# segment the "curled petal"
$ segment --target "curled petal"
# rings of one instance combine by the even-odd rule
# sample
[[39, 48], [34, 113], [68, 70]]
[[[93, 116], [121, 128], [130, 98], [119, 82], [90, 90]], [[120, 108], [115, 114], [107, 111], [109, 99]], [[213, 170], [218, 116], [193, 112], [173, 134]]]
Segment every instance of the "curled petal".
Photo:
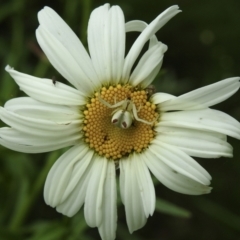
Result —
[[155, 45], [147, 51], [145, 53], [140, 60], [138, 64], [131, 75], [129, 81], [133, 86], [141, 85], [144, 88], [151, 84], [151, 83], [154, 79], [158, 73], [161, 67], [164, 53], [167, 49], [166, 45], [165, 45], [160, 42], [159, 43]]
[[125, 59], [123, 71], [123, 79], [128, 79], [131, 71], [132, 67], [140, 53], [144, 45], [155, 33], [173, 17], [178, 13], [180, 12], [179, 7], [175, 5], [169, 8], [162, 13], [146, 27], [134, 43], [131, 48]]

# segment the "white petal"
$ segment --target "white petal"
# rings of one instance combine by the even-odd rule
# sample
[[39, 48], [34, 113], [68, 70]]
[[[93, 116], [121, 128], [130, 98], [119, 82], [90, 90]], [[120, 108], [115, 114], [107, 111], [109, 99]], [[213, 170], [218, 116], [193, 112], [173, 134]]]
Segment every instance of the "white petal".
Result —
[[88, 42], [89, 50], [93, 64], [97, 73], [99, 78], [103, 80], [106, 75], [105, 68], [106, 62], [104, 62], [102, 58], [106, 61], [105, 53], [103, 48], [104, 44], [103, 42], [104, 36], [104, 30], [103, 32], [105, 22], [107, 17], [110, 5], [109, 4], [105, 4], [105, 5], [99, 7], [93, 10], [90, 16], [90, 18], [88, 24]]
[[[125, 172], [125, 179], [124, 186], [120, 185], [121, 190], [121, 194], [123, 191], [125, 193], [120, 197], [124, 198], [125, 210], [126, 215], [127, 223], [130, 233], [131, 233], [136, 230], [142, 228], [145, 224], [147, 219], [145, 215], [143, 203], [141, 197], [140, 191], [137, 178], [136, 173], [132, 159], [125, 159], [121, 161], [120, 162], [120, 176], [122, 173], [122, 171]], [[121, 185], [124, 182], [120, 182]]]
[[[93, 157], [91, 161], [87, 167], [81, 168], [85, 160], [87, 163], [92, 156], [94, 154], [90, 152], [89, 151], [85, 157], [75, 165], [74, 170], [75, 174], [73, 174], [77, 179], [78, 177], [78, 181], [75, 187], [71, 192], [67, 198], [61, 204], [57, 205], [56, 210], [61, 213], [70, 217], [74, 216], [80, 209], [85, 201], [86, 193], [91, 173], [91, 168], [94, 161]], [[78, 174], [81, 173], [81, 175]]]
[[139, 155], [135, 155], [132, 159], [136, 173], [139, 189], [141, 196], [145, 213], [146, 218], [150, 217], [149, 216], [149, 215], [153, 215], [155, 209], [155, 205], [156, 199], [154, 186], [148, 169], [143, 159], [142, 158], [141, 154], [137, 154]]
[[55, 104], [72, 105], [86, 105], [86, 98], [77, 90], [73, 88], [62, 83], [58, 82], [54, 85], [51, 79], [44, 79], [35, 77], [15, 71], [14, 69], [7, 65], [5, 69], [10, 74], [19, 86], [21, 90], [27, 94], [34, 99], [44, 102], [49, 103]]
[[69, 120], [60, 122], [56, 122], [49, 120], [32, 118], [23, 116], [7, 110], [4, 108], [0, 107], [0, 117], [2, 121], [16, 130], [20, 132], [35, 136], [42, 136], [55, 137], [60, 136], [63, 138], [66, 136], [76, 133], [80, 133], [81, 129], [80, 122], [81, 124], [81, 120]]
[[222, 140], [222, 133], [221, 138], [216, 134], [212, 132], [202, 131], [189, 129], [169, 127], [170, 128], [162, 127], [161, 126], [155, 129], [155, 130], [159, 132], [159, 136], [156, 137], [160, 140], [159, 141], [167, 143], [175, 146], [191, 156], [207, 158], [217, 158], [222, 156], [227, 157], [232, 157], [232, 146], [228, 143], [227, 143], [226, 139]]
[[146, 27], [134, 43], [131, 48], [125, 59], [123, 71], [123, 79], [128, 79], [132, 68], [144, 45], [155, 33], [173, 17], [178, 13], [180, 12], [179, 7], [177, 6], [172, 6], [166, 10], [162, 13]]
[[115, 165], [114, 161], [108, 161], [108, 163], [106, 177], [104, 185], [103, 196], [103, 202], [102, 206], [103, 210], [103, 218], [102, 223], [99, 227], [99, 232], [101, 236], [102, 239], [111, 240], [115, 239], [116, 235], [117, 221], [117, 198], [115, 169]]
[[94, 10], [91, 14], [88, 27], [88, 39], [89, 49], [94, 66], [99, 76], [100, 80], [109, 83], [110, 81], [117, 85], [121, 77], [123, 67], [125, 48], [125, 33], [124, 16], [122, 10], [118, 6], [114, 6], [109, 9], [109, 3]]
[[[157, 59], [157, 61], [152, 64], [156, 66], [155, 67], [154, 69], [150, 63], [151, 72], [147, 67], [143, 69], [150, 71], [149, 72], [149, 74], [145, 80], [143, 79], [139, 81], [145, 81], [141, 83], [141, 84], [143, 88], [147, 87], [155, 78], [157, 75], [160, 69], [162, 64], [162, 60], [161, 59]], [[125, 25], [125, 31], [128, 32], [136, 31], [141, 32], [148, 26], [148, 24], [142, 21], [136, 20], [128, 22]], [[154, 46], [157, 45], [161, 44], [155, 35], [154, 35], [150, 38], [149, 45], [149, 49]], [[167, 50], [167, 46], [163, 44], [161, 45], [165, 47], [163, 48], [164, 52]], [[144, 73], [136, 72], [136, 69], [133, 71], [138, 74], [138, 77]], [[139, 62], [138, 64], [139, 71], [143, 70], [140, 67]], [[143, 61], [143, 57], [142, 57], [140, 61]], [[138, 84], [137, 81], [136, 83], [132, 83], [134, 84]], [[131, 78], [133, 78], [133, 75], [131, 75]], [[149, 51], [147, 51], [148, 53], [149, 55]], [[158, 62], [158, 64], [155, 63]]]
[[149, 152], [150, 151], [154, 154], [157, 159], [159, 159], [167, 165], [172, 169], [179, 173], [188, 177], [200, 183], [205, 185], [209, 185], [210, 183], [211, 177], [207, 171], [202, 167], [193, 159], [188, 155], [175, 147], [161, 142], [156, 139], [155, 139], [149, 148]]
[[5, 103], [4, 108], [9, 111], [11, 111], [17, 114], [28, 117], [33, 118], [57, 121], [76, 120], [82, 117], [79, 113], [79, 110], [72, 107], [72, 108], [68, 106], [45, 103], [35, 100], [29, 97], [21, 97], [19, 98], [15, 98], [10, 100]]
[[[165, 45], [160, 42], [154, 46], [147, 51], [145, 53], [140, 60], [138, 64], [131, 75], [129, 81], [131, 85], [135, 86], [141, 84], [142, 87], [145, 88], [153, 81], [161, 67], [163, 59], [164, 53], [167, 49], [166, 45]], [[154, 71], [157, 67], [158, 70]], [[152, 75], [153, 71], [154, 73], [153, 77]]]
[[229, 78], [207, 86], [198, 89], [170, 100], [163, 103], [160, 105], [162, 111], [181, 110], [190, 110], [197, 109], [206, 108], [221, 102], [225, 100], [231, 96], [239, 89], [240, 85], [239, 81], [240, 79], [239, 77], [235, 77], [233, 78]]
[[77, 143], [75, 142], [77, 141], [71, 142], [68, 141], [60, 144], [59, 143], [55, 144], [56, 143], [49, 145], [45, 144], [39, 145], [29, 145], [31, 146], [24, 145], [20, 143], [13, 143], [15, 142], [5, 140], [0, 138], [0, 145], [4, 146], [5, 147], [14, 151], [26, 153], [41, 153], [53, 151], [59, 149], [70, 146], [71, 146]]
[[[125, 31], [128, 32], [133, 32], [138, 31], [136, 32], [141, 32], [149, 25], [143, 21], [137, 20], [132, 20], [134, 21], [130, 21], [125, 24]], [[149, 47], [150, 48], [156, 44], [158, 44], [158, 40], [156, 36], [157, 35], [154, 35], [150, 38]]]
[[204, 139], [211, 141], [215, 141], [217, 142], [219, 140], [227, 141], [227, 136], [223, 134], [215, 132], [209, 131], [201, 131], [194, 129], [190, 129], [178, 127], [173, 127], [157, 126], [155, 129], [157, 132], [167, 134], [176, 135], [184, 135], [189, 134], [189, 136], [194, 136], [195, 134], [202, 133], [202, 138], [204, 135]]
[[192, 179], [185, 176], [173, 170], [165, 164], [158, 158], [154, 155], [153, 156], [149, 150], [142, 154], [146, 164], [158, 180], [167, 187], [174, 191], [185, 194], [196, 195], [205, 194], [210, 192], [211, 188], [206, 185], [201, 184], [197, 182]]
[[96, 87], [98, 87], [94, 81], [88, 78], [83, 69], [78, 64], [69, 51], [56, 37], [40, 25], [36, 31], [36, 36], [39, 44], [51, 63], [65, 79], [66, 79], [74, 86], [83, 94], [87, 96], [93, 92]]
[[161, 105], [160, 103], [162, 103], [169, 100], [176, 98], [176, 97], [170, 94], [164, 93], [160, 93], [161, 92], [157, 93], [156, 92], [153, 96], [152, 94], [151, 101], [155, 104], [160, 104], [159, 106], [160, 110], [161, 110]]
[[176, 112], [162, 113], [161, 116], [161, 121], [157, 124], [160, 126], [165, 126], [178, 127], [208, 131], [212, 131], [217, 132], [234, 137], [235, 138], [240, 139], [240, 123], [230, 116], [220, 111], [215, 110], [211, 109], [205, 109], [203, 110], [181, 111]]
[[97, 156], [95, 156], [95, 160], [91, 171], [91, 177], [90, 177], [88, 186], [86, 194], [85, 204], [84, 209], [84, 213], [87, 224], [91, 227], [98, 227], [100, 226], [102, 222], [103, 212], [102, 203], [103, 205], [103, 191], [104, 181], [105, 181], [108, 162], [108, 160], [104, 158]]
[[[69, 181], [67, 186], [62, 197], [61, 202], [65, 201], [66, 199], [70, 194], [76, 186], [84, 174], [86, 169], [89, 167], [91, 159], [93, 158], [93, 154], [94, 152], [88, 149], [88, 146], [84, 146], [81, 157], [79, 154], [79, 161], [75, 163], [71, 178]], [[83, 145], [85, 144], [83, 143], [82, 143]], [[86, 151], [88, 152], [85, 152]]]
[[[65, 191], [69, 188], [73, 189], [73, 187], [68, 185], [74, 185], [72, 182], [75, 182], [75, 186], [88, 166], [92, 157], [92, 153], [88, 153], [90, 149], [83, 144], [79, 145], [76, 145], [63, 154], [55, 163], [48, 174], [45, 184], [44, 189], [44, 198], [46, 203], [51, 206], [55, 207], [63, 202], [66, 198]], [[72, 192], [67, 190], [67, 193], [69, 194]], [[79, 172], [79, 165], [82, 168]]]
[[104, 48], [108, 48], [107, 55], [108, 53], [107, 61], [107, 65], [109, 65], [110, 69], [107, 80], [108, 79], [110, 79], [115, 84], [117, 84], [121, 78], [124, 61], [125, 49], [125, 22], [123, 13], [120, 7], [116, 6], [113, 6], [109, 11], [108, 18], [106, 23], [105, 34]]
[[127, 165], [122, 162], [124, 161], [119, 161], [120, 174], [119, 178], [120, 192], [120, 196], [123, 204], [125, 205], [125, 193], [126, 177], [126, 171], [125, 166]]
[[[74, 72], [78, 70], [82, 74], [77, 76], [79, 77], [73, 81], [77, 83], [76, 86], [81, 86], [80, 90], [84, 89], [83, 83], [90, 86], [92, 84], [96, 86], [98, 85], [97, 83], [98, 79], [94, 68], [91, 60], [88, 54], [80, 40], [72, 30], [54, 10], [48, 7], [44, 7], [38, 14], [38, 18], [41, 28], [43, 28], [51, 34], [55, 38], [54, 41], [58, 41], [68, 52], [72, 59], [77, 64], [77, 68]], [[46, 55], [48, 56], [49, 54], [52, 55], [47, 48]], [[60, 55], [61, 58], [66, 58], [66, 55]], [[60, 49], [55, 49], [55, 55], [58, 50], [60, 53]], [[53, 65], [58, 64], [55, 62], [53, 62]], [[60, 72], [62, 71], [56, 67]], [[64, 67], [66, 67], [70, 64], [68, 64]]]
[[28, 133], [22, 133], [10, 128], [0, 128], [0, 144], [10, 149], [21, 152], [30, 153], [36, 153], [47, 152], [55, 150], [74, 145], [79, 142], [80, 137], [81, 139], [81, 134], [74, 134], [61, 138], [35, 136], [27, 134]]

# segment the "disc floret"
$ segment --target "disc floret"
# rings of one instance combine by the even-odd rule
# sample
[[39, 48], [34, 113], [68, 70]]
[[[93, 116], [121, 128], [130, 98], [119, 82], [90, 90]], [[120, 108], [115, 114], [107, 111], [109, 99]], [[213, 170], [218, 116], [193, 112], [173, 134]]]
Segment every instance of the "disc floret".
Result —
[[142, 152], [150, 143], [154, 137], [154, 124], [157, 120], [158, 114], [156, 111], [156, 106], [149, 101], [147, 92], [143, 90], [138, 90], [128, 85], [119, 85], [115, 86], [105, 87], [101, 88], [100, 92], [96, 92], [94, 96], [86, 106], [86, 110], [84, 112], [85, 119], [84, 121], [85, 125], [83, 128], [85, 135], [85, 141], [99, 154], [111, 159], [118, 159], [128, 155], [133, 151]]

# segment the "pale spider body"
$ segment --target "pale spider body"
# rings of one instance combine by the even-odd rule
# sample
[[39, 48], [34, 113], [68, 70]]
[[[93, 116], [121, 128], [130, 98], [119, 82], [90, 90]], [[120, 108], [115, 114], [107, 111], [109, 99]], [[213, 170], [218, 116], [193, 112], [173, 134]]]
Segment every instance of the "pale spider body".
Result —
[[115, 104], [111, 105], [111, 104], [107, 102], [99, 96], [98, 97], [99, 101], [104, 105], [110, 108], [116, 108], [112, 113], [113, 117], [112, 115], [111, 123], [120, 128], [125, 129], [129, 128], [132, 124], [132, 123], [135, 119], [140, 122], [151, 125], [156, 121], [154, 120], [153, 122], [149, 122], [143, 119], [139, 118], [137, 113], [140, 111], [141, 107], [137, 110], [135, 105], [134, 102], [128, 99], [125, 99], [117, 103], [115, 98]]

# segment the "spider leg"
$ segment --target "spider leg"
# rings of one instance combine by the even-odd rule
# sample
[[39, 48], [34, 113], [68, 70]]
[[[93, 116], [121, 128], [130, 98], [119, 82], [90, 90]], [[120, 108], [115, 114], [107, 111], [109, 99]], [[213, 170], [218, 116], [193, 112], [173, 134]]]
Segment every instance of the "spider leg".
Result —
[[137, 121], [142, 122], [149, 125], [151, 125], [157, 120], [155, 120], [151, 122], [145, 120], [138, 117], [137, 113], [138, 111], [139, 113], [140, 109], [137, 111], [135, 104], [132, 105], [133, 109], [132, 108], [134, 117]]
[[100, 97], [102, 96], [98, 95], [98, 99], [101, 103], [109, 108], [115, 108], [121, 106], [124, 102], [126, 100], [119, 101], [121, 102], [116, 103], [116, 98], [115, 96], [114, 102], [115, 100], [115, 104], [112, 105], [106, 101], [102, 98]]
[[118, 103], [117, 102], [117, 98], [115, 94], [114, 99], [114, 104]]
[[140, 105], [137, 111], [138, 112], [141, 110], [142, 106], [143, 105]]

